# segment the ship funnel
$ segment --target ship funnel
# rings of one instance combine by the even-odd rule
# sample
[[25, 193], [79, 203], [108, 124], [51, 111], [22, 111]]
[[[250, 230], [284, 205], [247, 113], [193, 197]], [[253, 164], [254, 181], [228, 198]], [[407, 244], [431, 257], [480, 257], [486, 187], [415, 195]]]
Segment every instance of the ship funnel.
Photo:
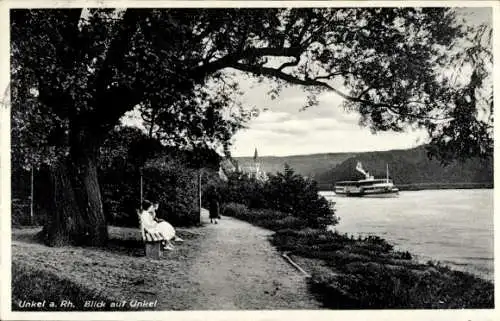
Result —
[[356, 169], [356, 170], [364, 175], [365, 175], [365, 176], [368, 180], [370, 177], [369, 173], [366, 172], [363, 168], [361, 162], [357, 162]]

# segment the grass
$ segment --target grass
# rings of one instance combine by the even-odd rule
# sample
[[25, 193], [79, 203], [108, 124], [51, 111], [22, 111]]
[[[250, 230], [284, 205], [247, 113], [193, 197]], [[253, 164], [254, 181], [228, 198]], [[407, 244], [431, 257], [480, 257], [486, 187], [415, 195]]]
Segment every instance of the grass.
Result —
[[[12, 311], [82, 311], [89, 310], [93, 311], [154, 310], [162, 309], [181, 310], [189, 303], [169, 299], [168, 292], [190, 285], [187, 279], [186, 262], [190, 261], [197, 251], [201, 231], [195, 229], [177, 229], [179, 235], [186, 241], [172, 252], [164, 252], [164, 256], [156, 262], [144, 256], [144, 247], [140, 240], [139, 229], [110, 227], [109, 232], [111, 240], [106, 248], [91, 248], [67, 246], [54, 248], [45, 246], [37, 241], [36, 234], [40, 229], [14, 229], [12, 251]], [[46, 301], [45, 307], [38, 308], [23, 308], [18, 305], [23, 301], [42, 302]], [[157, 300], [155, 307], [132, 306], [133, 300], [152, 304]], [[86, 301], [104, 302], [105, 306], [98, 308], [85, 306]], [[71, 301], [74, 307], [61, 307], [62, 300]], [[161, 296], [158, 291], [167, 291], [167, 296]], [[112, 307], [112, 303], [121, 303], [126, 302]], [[50, 307], [50, 302], [54, 302], [54, 306]]]
[[[18, 262], [12, 262], [12, 310], [15, 311], [80, 311], [84, 310], [85, 301], [91, 301], [104, 302], [106, 306], [102, 311], [110, 311], [111, 302], [116, 301], [101, 293], [94, 289], [86, 287], [71, 280], [63, 278], [57, 274], [42, 270], [33, 268]], [[23, 301], [32, 302], [41, 302], [43, 307], [22, 307]], [[69, 301], [76, 308], [72, 308], [64, 303]]]
[[431, 262], [423, 264], [412, 259], [412, 255], [408, 252], [395, 251], [393, 246], [380, 237], [372, 236], [355, 238], [347, 235], [320, 229], [303, 228], [294, 221], [284, 224], [282, 214], [278, 213], [273, 217], [272, 212], [254, 211], [239, 205], [232, 204], [225, 210], [224, 214], [245, 220], [251, 223], [276, 231], [271, 240], [272, 244], [282, 251], [287, 252], [313, 275], [310, 280], [310, 289], [323, 303], [326, 308], [347, 309], [369, 308], [374, 309], [392, 308], [396, 309], [405, 308], [494, 308], [494, 290], [493, 283], [479, 278], [471, 274], [452, 270], [445, 266]]

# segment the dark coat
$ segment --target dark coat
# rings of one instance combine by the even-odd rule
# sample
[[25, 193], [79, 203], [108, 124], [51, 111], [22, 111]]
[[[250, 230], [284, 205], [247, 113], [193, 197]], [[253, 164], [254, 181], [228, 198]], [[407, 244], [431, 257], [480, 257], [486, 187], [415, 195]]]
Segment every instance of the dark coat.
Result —
[[219, 218], [220, 216], [219, 202], [217, 197], [211, 197], [211, 199], [209, 201], [209, 217], [212, 219]]

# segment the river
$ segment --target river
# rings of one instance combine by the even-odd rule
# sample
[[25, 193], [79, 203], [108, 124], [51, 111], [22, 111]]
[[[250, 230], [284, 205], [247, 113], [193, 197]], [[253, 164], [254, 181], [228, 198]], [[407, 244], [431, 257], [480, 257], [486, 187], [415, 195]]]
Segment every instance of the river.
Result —
[[338, 232], [359, 235], [375, 234], [383, 237], [400, 250], [407, 250], [420, 260], [425, 261], [430, 260], [439, 261], [455, 269], [469, 272], [486, 279], [493, 280], [494, 274], [494, 264], [493, 255], [494, 251], [493, 202], [494, 194], [492, 189], [482, 189], [480, 190], [442, 190], [404, 191], [396, 198], [354, 198], [336, 197], [333, 192], [324, 191], [319, 194], [335, 201], [336, 214], [340, 217], [340, 223], [334, 227]]

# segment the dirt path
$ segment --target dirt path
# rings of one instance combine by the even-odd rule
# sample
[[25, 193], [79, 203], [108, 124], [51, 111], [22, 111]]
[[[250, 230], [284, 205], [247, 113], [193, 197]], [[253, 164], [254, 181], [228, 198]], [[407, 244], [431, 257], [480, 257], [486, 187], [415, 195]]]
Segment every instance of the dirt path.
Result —
[[204, 228], [208, 231], [199, 253], [188, 274], [192, 280], [197, 280], [197, 295], [193, 296], [193, 309], [313, 309], [321, 306], [308, 292], [304, 277], [284, 260], [267, 239], [271, 232], [229, 217], [224, 217], [217, 225], [208, 223], [208, 219], [206, 215], [202, 218], [209, 224]]
[[[15, 230], [12, 245], [12, 260], [36, 270], [44, 270], [63, 278], [72, 280], [116, 300], [133, 300], [158, 301], [155, 310], [224, 310], [245, 309], [249, 310], [274, 309], [316, 309], [322, 307], [308, 291], [305, 278], [283, 259], [267, 239], [271, 232], [225, 216], [218, 225], [210, 225], [206, 211], [202, 220], [207, 224], [202, 228], [179, 229], [179, 234], [186, 240], [171, 252], [165, 252], [161, 260], [154, 260], [144, 257], [143, 247], [136, 242], [126, 245], [119, 245], [102, 249], [73, 247], [51, 248], [32, 241], [32, 237], [37, 230]], [[115, 235], [120, 235], [120, 239], [134, 239], [139, 236], [138, 229], [115, 228], [109, 232]]]

